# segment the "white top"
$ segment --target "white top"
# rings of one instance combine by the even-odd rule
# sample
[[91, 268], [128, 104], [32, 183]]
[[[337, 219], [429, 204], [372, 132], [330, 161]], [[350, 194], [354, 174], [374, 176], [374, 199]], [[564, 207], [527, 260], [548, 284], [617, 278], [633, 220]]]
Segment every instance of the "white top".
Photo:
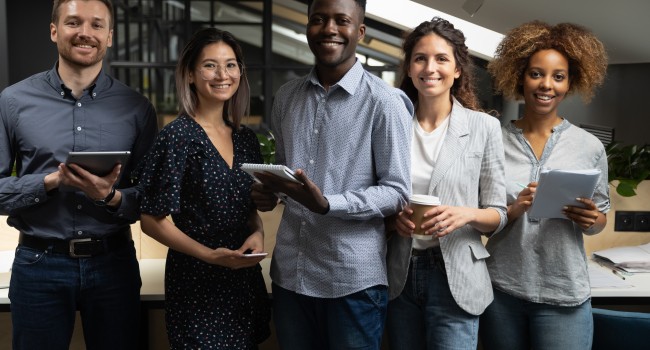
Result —
[[[418, 121], [415, 115], [413, 121], [411, 148], [411, 168], [412, 194], [428, 194], [428, 191], [434, 167], [437, 160], [449, 126], [449, 116], [436, 128], [431, 133], [423, 130]], [[425, 249], [430, 247], [439, 246], [439, 239], [434, 237], [432, 240], [413, 240], [413, 248], [418, 249]]]

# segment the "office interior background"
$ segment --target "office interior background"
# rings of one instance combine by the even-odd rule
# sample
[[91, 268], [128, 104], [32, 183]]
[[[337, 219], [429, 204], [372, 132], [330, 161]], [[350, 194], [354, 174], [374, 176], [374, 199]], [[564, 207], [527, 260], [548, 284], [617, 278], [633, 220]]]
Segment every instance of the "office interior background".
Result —
[[[180, 51], [193, 32], [202, 27], [213, 26], [230, 31], [242, 42], [252, 94], [250, 124], [262, 131], [267, 129], [274, 92], [286, 81], [308, 73], [314, 60], [305, 40], [306, 0], [261, 0], [255, 1], [219, 0], [114, 0], [115, 8], [114, 42], [105, 62], [106, 69], [115, 77], [148, 97], [155, 105], [162, 125], [176, 115], [177, 102], [174, 83], [174, 68]], [[646, 39], [639, 38], [640, 55], [635, 56], [621, 45], [605, 43], [611, 58], [606, 81], [588, 105], [576, 95], [561, 105], [561, 115], [577, 125], [590, 125], [614, 131], [614, 139], [625, 144], [649, 144], [650, 112], [645, 102], [650, 92], [650, 49]], [[0, 89], [53, 66], [57, 58], [56, 45], [50, 41], [49, 30], [52, 1], [20, 1], [0, 0]], [[359, 45], [358, 56], [370, 71], [395, 86], [399, 80], [400, 46], [404, 31], [409, 29], [409, 23], [401, 24], [369, 13], [366, 19], [367, 31], [365, 40]], [[499, 23], [513, 26], [534, 18], [535, 11], [521, 13], [521, 21], [516, 20], [518, 11], [523, 7], [515, 0], [416, 0], [430, 7], [440, 9], [471, 22], [482, 23]], [[474, 59], [478, 70], [479, 96], [484, 109], [498, 111], [502, 122], [518, 118], [520, 102], [507, 100], [493, 94], [490, 76], [484, 71], [489, 58], [478, 54]], [[609, 20], [594, 31], [609, 39], [608, 32], [626, 30], [610, 23], [611, 19], [629, 14], [650, 13], [650, 4], [642, 0], [623, 0], [617, 5], [623, 13], [607, 13]], [[568, 6], [558, 7], [557, 20], [541, 18], [552, 23], [564, 21], [571, 9], [582, 6], [584, 10], [571, 21], [585, 25], [593, 15], [585, 15], [594, 12], [601, 12], [608, 8], [598, 8], [604, 1], [578, 0]], [[471, 3], [484, 3], [472, 17], [463, 6]], [[640, 33], [623, 33], [625, 37], [635, 38]], [[497, 16], [507, 16], [507, 20], [495, 20]], [[557, 0], [551, 0], [550, 4], [562, 4]], [[495, 9], [504, 14], [495, 15]]]
[[[149, 98], [155, 105], [162, 125], [176, 116], [176, 100], [173, 72], [179, 52], [193, 32], [202, 27], [212, 26], [231, 31], [242, 43], [252, 92], [250, 124], [261, 131], [267, 130], [274, 93], [284, 82], [308, 73], [313, 63], [313, 58], [304, 38], [306, 18], [306, 0], [261, 0], [253, 1], [221, 0], [113, 0], [115, 5], [114, 43], [104, 64], [109, 73]], [[650, 22], [645, 18], [650, 11], [650, 2], [646, 0], [621, 0], [614, 2], [607, 0], [548, 0], [537, 3], [515, 0], [417, 0], [415, 2], [452, 14], [460, 19], [485, 26], [501, 34], [520, 23], [534, 19], [540, 19], [553, 23], [569, 21], [589, 26], [605, 43], [610, 59], [606, 81], [588, 105], [577, 96], [571, 97], [560, 106], [561, 115], [577, 125], [588, 125], [614, 131], [614, 139], [625, 144], [650, 144], [650, 111], [646, 102], [650, 95]], [[56, 45], [50, 41], [49, 30], [52, 0], [0, 0], [0, 90], [33, 74], [52, 68], [57, 58]], [[368, 28], [365, 40], [359, 45], [358, 56], [370, 71], [392, 84], [399, 82], [398, 69], [401, 58], [400, 46], [404, 31], [418, 24], [419, 20], [412, 23], [400, 24], [386, 18], [368, 14], [366, 21]], [[521, 103], [507, 100], [493, 94], [491, 81], [484, 69], [490, 57], [476, 54], [475, 61], [478, 71], [480, 99], [484, 109], [498, 111], [502, 123], [519, 117]], [[158, 338], [164, 338], [164, 325], [160, 312], [152, 311], [152, 332], [158, 332]], [[0, 332], [0, 344], [9, 344], [8, 315], [3, 313], [0, 317], [0, 324], [5, 331]], [[467, 3], [484, 3], [473, 16], [462, 7]], [[395, 0], [368, 0], [368, 2], [391, 2]]]

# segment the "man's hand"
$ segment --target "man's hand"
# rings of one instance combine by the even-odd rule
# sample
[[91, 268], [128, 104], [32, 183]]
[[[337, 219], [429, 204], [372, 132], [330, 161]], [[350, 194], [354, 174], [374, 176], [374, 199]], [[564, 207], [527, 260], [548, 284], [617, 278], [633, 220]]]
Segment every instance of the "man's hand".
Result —
[[54, 189], [59, 187], [61, 183], [61, 180], [60, 171], [56, 171], [45, 176], [44, 181], [45, 191], [48, 192]]
[[282, 179], [281, 177], [266, 172], [260, 173], [255, 173], [255, 175], [262, 183], [266, 189], [276, 193], [283, 193], [304, 206], [311, 211], [320, 214], [326, 214], [329, 210], [329, 203], [322, 193], [320, 189], [310, 180], [302, 169], [298, 169], [294, 172], [296, 177], [302, 184]]
[[118, 177], [121, 170], [121, 164], [117, 164], [109, 174], [103, 177], [97, 176], [87, 171], [75, 164], [66, 165], [62, 163], [59, 167], [60, 184], [76, 187], [83, 191], [90, 199], [95, 201], [105, 198], [111, 191]]
[[271, 189], [260, 183], [255, 182], [251, 187], [252, 190], [251, 195], [252, 199], [256, 206], [259, 211], [265, 212], [273, 210], [277, 205], [279, 201], [278, 197], [274, 193]]

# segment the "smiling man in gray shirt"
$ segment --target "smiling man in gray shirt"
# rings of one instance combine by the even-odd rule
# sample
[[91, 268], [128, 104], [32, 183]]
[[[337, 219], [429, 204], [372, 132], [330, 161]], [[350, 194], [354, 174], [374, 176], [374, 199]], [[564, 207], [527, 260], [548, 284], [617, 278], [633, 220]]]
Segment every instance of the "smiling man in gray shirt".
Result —
[[[130, 183], [130, 172], [150, 147], [157, 133], [157, 120], [153, 106], [146, 98], [104, 73], [101, 62], [112, 43], [112, 3], [107, 0], [56, 0], [54, 4], [50, 28], [52, 41], [57, 44], [59, 59], [51, 70], [37, 74], [5, 89], [0, 95], [0, 214], [8, 216], [7, 223], [20, 231], [20, 241], [15, 254], [9, 293], [12, 315], [14, 349], [60, 349], [69, 347], [77, 309], [81, 314], [87, 349], [134, 349], [138, 343], [139, 290], [141, 283], [130, 227], [139, 217], [140, 189]], [[73, 165], [63, 165], [69, 151], [131, 151], [131, 160], [101, 178]], [[67, 192], [58, 189], [62, 184], [75, 186], [79, 190]], [[11, 174], [15, 163], [17, 174]]]
[[317, 62], [310, 74], [283, 85], [276, 93], [271, 123], [276, 134], [277, 161], [294, 169], [302, 185], [283, 181], [272, 175], [260, 174], [261, 184], [254, 185], [253, 197], [260, 210], [271, 210], [278, 202], [272, 192], [281, 192], [289, 196], [278, 232], [271, 268], [273, 284], [274, 319], [279, 343], [283, 349], [379, 349], [386, 313], [387, 297], [385, 217], [397, 213], [407, 201], [410, 190], [410, 129], [413, 107], [406, 95], [365, 70], [355, 55], [357, 43], [365, 36], [365, 0], [315, 0], [308, 5], [307, 40]]

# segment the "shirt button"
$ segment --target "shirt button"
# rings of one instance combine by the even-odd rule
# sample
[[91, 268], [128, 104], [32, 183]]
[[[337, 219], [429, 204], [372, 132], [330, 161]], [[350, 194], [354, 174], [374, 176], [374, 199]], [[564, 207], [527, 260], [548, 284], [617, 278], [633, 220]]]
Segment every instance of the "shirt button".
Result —
[[35, 198], [34, 200], [36, 203], [40, 202], [40, 199], [39, 198]]
[[301, 223], [302, 226], [305, 226], [306, 224], [305, 220], [304, 222], [303, 220]]
[[81, 107], [82, 105], [79, 101], [77, 104], [78, 107]]
[[81, 231], [77, 231], [77, 235], [82, 235], [83, 233], [83, 231], [79, 230]]
[[82, 205], [78, 205], [77, 208], [77, 209], [81, 210], [79, 209], [82, 209]]
[[312, 159], [310, 159], [309, 162], [310, 164], [314, 164], [314, 160]]
[[318, 129], [315, 129], [314, 132], [316, 134], [320, 133], [319, 132]]
[[76, 129], [77, 131], [81, 131], [82, 129], [81, 125], [80, 127], [79, 125]]
[[60, 93], [61, 96], [64, 96], [65, 94], [62, 90]]
[[93, 93], [92, 96], [95, 97], [96, 97], [96, 93]]

